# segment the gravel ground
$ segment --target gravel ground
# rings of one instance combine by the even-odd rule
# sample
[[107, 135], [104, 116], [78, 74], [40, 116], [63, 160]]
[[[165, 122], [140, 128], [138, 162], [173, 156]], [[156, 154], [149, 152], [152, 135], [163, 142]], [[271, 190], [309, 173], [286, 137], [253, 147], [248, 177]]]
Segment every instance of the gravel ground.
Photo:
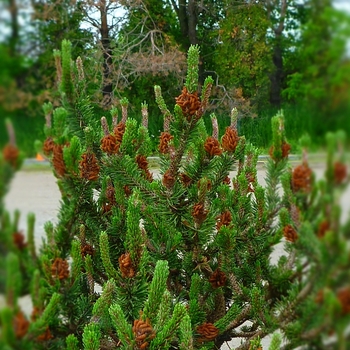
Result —
[[[7, 210], [12, 214], [17, 208], [21, 213], [19, 225], [19, 229], [26, 232], [26, 218], [28, 213], [32, 212], [36, 214], [35, 233], [35, 241], [38, 248], [41, 244], [44, 233], [44, 224], [48, 221], [57, 222], [57, 215], [59, 210], [60, 200], [60, 193], [56, 184], [56, 180], [49, 167], [41, 167], [34, 170], [29, 168], [17, 172], [11, 184], [10, 190], [5, 199], [5, 203]], [[341, 198], [342, 216], [342, 221], [345, 220], [350, 211], [350, 188], [349, 186]], [[32, 307], [30, 299], [27, 296], [20, 299], [20, 304], [24, 311], [29, 314]], [[265, 173], [263, 165], [261, 163], [258, 168], [258, 174], [259, 184], [265, 185]], [[277, 247], [271, 258], [272, 263], [276, 262], [278, 258], [283, 252], [283, 244]], [[324, 172], [324, 167], [319, 164], [312, 164], [317, 178], [321, 177]], [[221, 348], [224, 349], [229, 349], [240, 344], [236, 342]], [[269, 338], [267, 337], [263, 340], [262, 345], [267, 349], [269, 342]], [[0, 308], [4, 300], [0, 297]], [[234, 176], [234, 171], [230, 176]]]

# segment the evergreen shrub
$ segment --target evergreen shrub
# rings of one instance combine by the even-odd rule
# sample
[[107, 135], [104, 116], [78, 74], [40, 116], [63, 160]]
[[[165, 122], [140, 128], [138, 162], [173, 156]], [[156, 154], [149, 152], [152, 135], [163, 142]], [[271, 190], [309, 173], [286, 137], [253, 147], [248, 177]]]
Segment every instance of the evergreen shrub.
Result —
[[[89, 100], [81, 88], [85, 80], [81, 64], [71, 64], [69, 41], [62, 44], [62, 105], [54, 109], [50, 103], [44, 106], [46, 118], [44, 152], [50, 159], [62, 196], [57, 225], [46, 223], [46, 238], [38, 253], [31, 257], [36, 271], [32, 272], [31, 292], [33, 312], [29, 318], [22, 313], [15, 298], [20, 292], [21, 274], [16, 273], [15, 254], [7, 259], [9, 286], [6, 291], [9, 305], [1, 311], [1, 345], [3, 349], [188, 349], [218, 349], [231, 340], [243, 340], [235, 349], [262, 349], [261, 338], [272, 336], [269, 349], [294, 349], [300, 346], [316, 349], [346, 349], [349, 345], [349, 334], [346, 330], [350, 319], [349, 251], [350, 219], [345, 224], [340, 221], [339, 197], [349, 180], [344, 162], [342, 149], [336, 149], [344, 140], [344, 134], [329, 134], [327, 168], [324, 179], [316, 180], [308, 164], [306, 147], [303, 152], [303, 162], [293, 169], [288, 164], [289, 145], [286, 139], [282, 112], [272, 118], [272, 142], [269, 159], [266, 164], [266, 187], [258, 184], [257, 169], [258, 152], [237, 130], [237, 111], [232, 111], [231, 122], [219, 139], [216, 115], [211, 115], [212, 134], [208, 135], [203, 121], [213, 81], [208, 77], [199, 93], [197, 84], [199, 48], [193, 45], [189, 50], [186, 82], [171, 111], [165, 103], [159, 86], [155, 87], [156, 101], [164, 118], [164, 126], [159, 140], [160, 170], [152, 173], [149, 168], [150, 140], [147, 127], [148, 119], [147, 104], [141, 106], [141, 125], [127, 115], [128, 100], [121, 99], [121, 116], [116, 108], [111, 109], [112, 123], [102, 116], [101, 123], [96, 122]], [[283, 250], [274, 264], [271, 258], [276, 248]]]

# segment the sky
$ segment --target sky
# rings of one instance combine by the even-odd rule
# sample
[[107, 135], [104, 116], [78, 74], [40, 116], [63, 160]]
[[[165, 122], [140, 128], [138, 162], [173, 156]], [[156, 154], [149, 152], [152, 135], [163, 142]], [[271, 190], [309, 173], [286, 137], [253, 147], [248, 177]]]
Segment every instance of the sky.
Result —
[[350, 0], [333, 0], [333, 6], [338, 9], [341, 10], [343, 10], [350, 13]]

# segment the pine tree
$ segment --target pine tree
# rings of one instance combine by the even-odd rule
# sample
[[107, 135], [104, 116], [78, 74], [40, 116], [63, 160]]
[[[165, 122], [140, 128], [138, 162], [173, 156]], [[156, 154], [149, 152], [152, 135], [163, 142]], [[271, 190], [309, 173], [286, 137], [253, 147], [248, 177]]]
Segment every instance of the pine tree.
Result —
[[[128, 101], [122, 98], [120, 119], [117, 106], [111, 109], [111, 116], [101, 117], [101, 125], [94, 117], [93, 106], [83, 91], [84, 76], [81, 61], [70, 63], [69, 42], [62, 44], [62, 105], [55, 108], [50, 104], [43, 105], [46, 116], [44, 151], [50, 159], [62, 196], [57, 226], [46, 223], [47, 237], [39, 252], [31, 286], [34, 311], [30, 323], [23, 314], [15, 317], [10, 305], [2, 311], [2, 343], [9, 348], [42, 349], [218, 349], [227, 341], [237, 338], [244, 338], [238, 349], [261, 349], [261, 338], [273, 334], [270, 349], [293, 349], [302, 345], [321, 350], [332, 332], [338, 334], [331, 347], [346, 349], [350, 339], [345, 331], [350, 319], [349, 250], [348, 246], [350, 219], [345, 225], [340, 222], [339, 196], [349, 181], [342, 146], [345, 136], [341, 133], [327, 135], [328, 157], [325, 178], [317, 182], [308, 163], [306, 141], [301, 164], [292, 170], [287, 160], [290, 148], [285, 135], [282, 111], [272, 119], [273, 141], [266, 167], [266, 187], [260, 186], [257, 177], [258, 150], [237, 133], [237, 110], [232, 110], [231, 121], [222, 138], [218, 139], [217, 118], [212, 113], [213, 133], [208, 135], [202, 118], [208, 105], [213, 79], [207, 78], [200, 93], [197, 86], [199, 47], [191, 46], [188, 53], [188, 70], [186, 82], [172, 111], [165, 103], [159, 86], [155, 86], [155, 99], [164, 117], [164, 128], [159, 141], [159, 171], [149, 169], [150, 139], [147, 128], [147, 104], [141, 106], [142, 121], [140, 125], [127, 115]], [[271, 255], [276, 245], [283, 245], [284, 251], [277, 264], [271, 264]], [[10, 326], [28, 321], [20, 334]]]

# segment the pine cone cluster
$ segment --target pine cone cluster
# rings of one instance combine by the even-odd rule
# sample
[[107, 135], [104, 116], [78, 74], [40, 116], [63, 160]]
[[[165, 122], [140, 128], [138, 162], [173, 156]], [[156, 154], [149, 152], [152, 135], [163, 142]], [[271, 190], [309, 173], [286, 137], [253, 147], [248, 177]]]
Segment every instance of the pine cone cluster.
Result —
[[298, 239], [298, 235], [296, 231], [292, 226], [292, 225], [289, 224], [285, 226], [283, 230], [284, 236], [285, 237], [287, 241], [294, 242]]
[[239, 138], [237, 131], [237, 130], [230, 127], [227, 127], [225, 131], [225, 133], [222, 138], [222, 146], [225, 151], [230, 152], [234, 152], [238, 144]]
[[14, 331], [16, 338], [19, 339], [23, 338], [27, 333], [29, 326], [30, 323], [29, 322], [25, 317], [22, 311], [20, 311], [15, 315], [13, 323]]
[[205, 219], [207, 215], [207, 212], [204, 207], [204, 204], [200, 203], [198, 203], [193, 206], [192, 215], [197, 223], [197, 224], [201, 224]]
[[334, 165], [334, 179], [336, 184], [340, 184], [346, 179], [347, 175], [347, 169], [346, 165], [339, 161], [336, 161]]
[[217, 230], [219, 231], [222, 226], [229, 226], [232, 221], [232, 216], [230, 212], [231, 211], [226, 210], [226, 211], [221, 214], [221, 215], [217, 217], [218, 220], [216, 226]]
[[298, 166], [293, 170], [292, 177], [292, 190], [295, 192], [299, 192], [309, 193], [311, 189], [312, 174], [312, 170], [310, 168], [307, 163], [304, 162], [304, 163]]
[[160, 136], [160, 141], [159, 146], [158, 148], [160, 153], [165, 154], [167, 154], [169, 151], [169, 143], [173, 138], [173, 136], [168, 132], [162, 132]]
[[215, 138], [211, 136], [207, 138], [204, 145], [205, 151], [211, 156], [217, 155], [221, 155], [222, 153], [222, 151], [220, 147], [219, 141]]
[[137, 155], [136, 158], [136, 162], [139, 168], [139, 169], [143, 170], [145, 176], [147, 180], [151, 182], [153, 181], [153, 177], [151, 172], [149, 171], [148, 166], [148, 162], [146, 156], [142, 155]]
[[46, 156], [50, 156], [52, 153], [55, 145], [53, 140], [52, 137], [47, 137], [44, 142], [43, 145], [43, 152]]
[[65, 175], [66, 171], [66, 167], [64, 162], [63, 153], [63, 146], [61, 145], [55, 144], [53, 148], [53, 153], [52, 164], [58, 176], [62, 177]]
[[147, 349], [148, 346], [150, 341], [154, 338], [156, 334], [148, 320], [144, 321], [141, 319], [137, 319], [139, 320], [134, 320], [134, 323], [132, 329], [136, 341], [137, 349], [144, 350], [142, 349]]
[[211, 276], [210, 275], [209, 281], [213, 288], [216, 288], [214, 289], [221, 287], [225, 285], [227, 278], [224, 272], [222, 272], [219, 268], [215, 270]]
[[207, 342], [212, 341], [217, 337], [219, 333], [219, 329], [218, 329], [211, 323], [203, 323], [203, 324], [197, 327], [196, 330], [197, 334], [201, 335], [200, 336], [198, 339], [199, 342]]
[[180, 106], [182, 110], [183, 114], [189, 122], [199, 109], [201, 105], [197, 92], [193, 93], [189, 93], [187, 89], [187, 87], [184, 87], [181, 94], [174, 100], [176, 100], [176, 104]]
[[348, 287], [342, 289], [337, 292], [337, 297], [341, 305], [342, 309], [342, 314], [345, 315], [350, 313], [350, 288]]
[[16, 168], [17, 166], [18, 159], [19, 155], [19, 151], [17, 147], [11, 144], [7, 144], [3, 149], [3, 156], [4, 160], [10, 164], [13, 168]]
[[63, 258], [56, 258], [52, 264], [51, 267], [51, 271], [52, 277], [57, 278], [60, 280], [61, 280], [65, 279], [69, 277], [69, 266], [67, 261], [62, 259]]
[[130, 278], [134, 277], [136, 273], [134, 268], [130, 254], [131, 253], [125, 253], [120, 256], [118, 260], [119, 261], [119, 265], [122, 275], [123, 278]]
[[96, 181], [99, 177], [100, 167], [99, 167], [97, 159], [94, 153], [88, 152], [87, 152], [83, 154], [79, 163], [80, 175], [80, 177], [90, 181]]
[[23, 250], [27, 245], [25, 242], [25, 238], [22, 232], [14, 232], [13, 235], [13, 241], [15, 245], [19, 250]]

